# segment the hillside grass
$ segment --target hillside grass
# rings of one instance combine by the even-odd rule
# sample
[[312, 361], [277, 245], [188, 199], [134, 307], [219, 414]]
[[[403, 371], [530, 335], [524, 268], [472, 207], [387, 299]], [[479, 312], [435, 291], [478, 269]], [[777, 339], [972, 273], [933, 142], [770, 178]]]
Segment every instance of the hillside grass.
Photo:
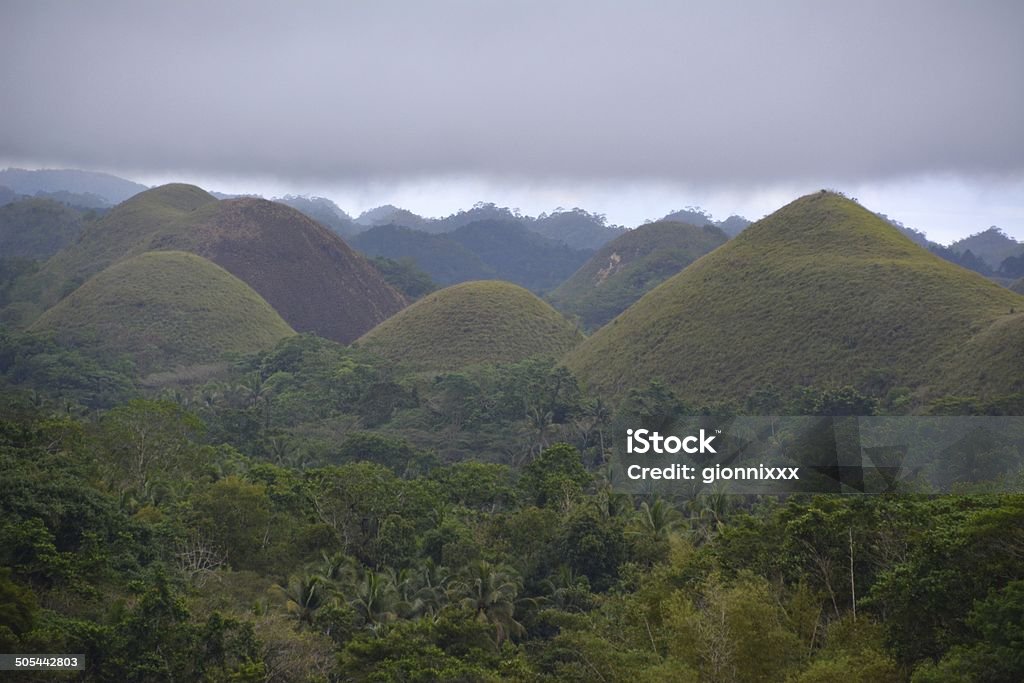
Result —
[[524, 288], [503, 281], [477, 281], [452, 286], [429, 295], [379, 325], [361, 338], [358, 344], [377, 355], [412, 368], [422, 370], [451, 370], [483, 362], [512, 362], [535, 356], [559, 357], [582, 340], [582, 334], [556, 310]]
[[725, 243], [729, 238], [715, 226], [697, 227], [683, 222], [661, 221], [644, 225], [623, 234], [604, 246], [571, 277], [548, 296], [548, 300], [561, 312], [579, 317], [585, 329], [592, 330], [599, 328], [619, 314], [660, 283], [679, 272], [693, 261]]
[[82, 348], [108, 361], [128, 355], [142, 373], [215, 361], [227, 354], [248, 353], [267, 349], [294, 332], [262, 298], [243, 282], [215, 264], [196, 255], [173, 251], [148, 252], [118, 263], [101, 272], [44, 314], [30, 327], [32, 331], [54, 333], [62, 343]]
[[[899, 386], [916, 389], [926, 394], [945, 388], [951, 372], [964, 362], [965, 345], [1003, 316], [1024, 310], [1024, 298], [927, 252], [860, 205], [832, 193], [821, 192], [801, 198], [751, 226], [739, 236], [656, 288], [568, 355], [565, 363], [589, 385], [618, 395], [654, 380], [664, 380], [688, 401], [700, 403], [743, 398], [753, 390], [770, 385], [778, 387], [852, 385], [877, 391]], [[1007, 355], [992, 360], [987, 375], [1021, 376], [1024, 363]], [[993, 390], [984, 379], [976, 378], [960, 390], [984, 394]]]

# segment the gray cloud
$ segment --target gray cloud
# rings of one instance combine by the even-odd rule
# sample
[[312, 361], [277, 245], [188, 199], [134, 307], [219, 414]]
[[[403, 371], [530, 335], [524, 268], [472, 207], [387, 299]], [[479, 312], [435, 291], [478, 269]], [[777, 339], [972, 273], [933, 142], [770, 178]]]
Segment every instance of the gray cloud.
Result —
[[701, 184], [768, 183], [824, 177], [855, 182], [912, 174], [1017, 175], [1024, 171], [1024, 2], [1007, 1], [807, 2], [506, 2], [498, 0], [410, 2], [291, 3], [94, 3], [6, 2], [0, 21], [0, 157], [149, 172], [250, 173], [306, 180], [396, 179], [456, 173], [503, 177], [603, 180], [649, 178]]

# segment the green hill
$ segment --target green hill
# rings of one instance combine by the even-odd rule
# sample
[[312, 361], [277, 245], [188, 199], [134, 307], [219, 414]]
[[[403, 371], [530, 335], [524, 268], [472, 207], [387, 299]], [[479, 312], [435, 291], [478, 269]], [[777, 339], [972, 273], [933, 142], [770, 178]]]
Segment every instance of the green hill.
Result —
[[[661, 379], [673, 387], [683, 399], [698, 403], [741, 398], [770, 384], [782, 390], [800, 386], [852, 385], [878, 392], [895, 386], [916, 389], [924, 396], [949, 391], [950, 370], [963, 364], [968, 343], [1009, 312], [1024, 310], [1024, 298], [927, 252], [870, 211], [836, 194], [822, 192], [802, 197], [754, 224], [727, 244], [702, 258], [649, 293], [568, 355], [566, 362], [586, 383], [614, 394]], [[988, 377], [1020, 378], [1024, 364], [1001, 355], [988, 366]], [[999, 387], [977, 376], [955, 391], [983, 395], [999, 391]]]
[[538, 355], [559, 357], [582, 340], [582, 336], [563, 316], [530, 292], [511, 283], [499, 281], [479, 281], [455, 285], [429, 295], [379, 325], [358, 341], [360, 345], [385, 358], [423, 370], [448, 370], [483, 362], [511, 362]]
[[0, 207], [0, 258], [22, 258], [39, 260], [48, 258], [75, 240], [84, 228], [84, 213], [54, 200], [41, 198], [23, 198]]
[[710, 225], [699, 227], [679, 222], [657, 222], [644, 225], [623, 234], [603, 247], [570, 278], [547, 297], [556, 308], [568, 314], [579, 316], [585, 329], [592, 330], [605, 324], [667, 278], [677, 273], [698, 258], [725, 243], [729, 238], [719, 229]]
[[35, 278], [37, 300], [46, 307], [96, 273], [119, 260], [153, 250], [181, 250], [207, 257], [252, 287], [297, 331], [310, 332], [347, 344], [406, 305], [403, 297], [386, 283], [370, 264], [324, 227], [291, 207], [257, 198], [243, 198], [220, 201], [196, 186], [173, 184], [146, 191], [121, 204], [84, 231], [80, 240], [48, 261]]
[[247, 353], [266, 349], [294, 332], [270, 306], [246, 284], [220, 267], [196, 255], [174, 251], [161, 251], [143, 254], [120, 262], [102, 271], [41, 316], [31, 327], [32, 331], [53, 332], [62, 343], [82, 348], [107, 360], [126, 355], [132, 358], [142, 373], [214, 361], [226, 353]]

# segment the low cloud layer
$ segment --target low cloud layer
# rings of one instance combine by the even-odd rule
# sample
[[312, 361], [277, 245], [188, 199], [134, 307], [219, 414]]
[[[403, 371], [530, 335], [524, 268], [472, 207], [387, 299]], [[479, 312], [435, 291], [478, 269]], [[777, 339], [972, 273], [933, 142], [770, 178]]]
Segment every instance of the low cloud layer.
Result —
[[707, 2], [465, 2], [269, 3], [94, 3], [8, 2], [0, 12], [1, 158], [155, 173], [252, 174], [319, 183], [472, 174], [494, 178], [571, 178], [589, 181], [652, 179], [704, 185], [765, 184], [826, 178], [856, 183], [935, 173], [981, 178], [1024, 174], [1024, 72], [1024, 2]]

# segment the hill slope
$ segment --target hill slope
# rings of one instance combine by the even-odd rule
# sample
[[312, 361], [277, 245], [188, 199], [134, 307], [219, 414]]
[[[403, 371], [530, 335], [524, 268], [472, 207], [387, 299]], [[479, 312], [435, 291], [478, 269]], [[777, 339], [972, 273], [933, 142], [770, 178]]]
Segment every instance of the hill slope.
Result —
[[109, 359], [122, 355], [129, 355], [142, 373], [184, 365], [214, 361], [226, 353], [247, 353], [265, 349], [294, 332], [264, 300], [243, 282], [220, 267], [196, 255], [173, 251], [161, 251], [143, 254], [120, 262], [101, 272], [41, 316], [32, 326], [31, 330], [52, 332], [62, 341]]
[[[928, 253], [865, 208], [834, 194], [823, 192], [805, 196], [752, 225], [739, 236], [656, 288], [567, 356], [566, 363], [588, 384], [616, 393], [662, 379], [687, 400], [696, 403], [743, 398], [752, 390], [772, 384], [782, 390], [801, 385], [876, 385], [881, 377], [886, 385], [946, 391], [950, 368], [961, 363], [967, 342], [1013, 310], [1024, 310], [1024, 298]], [[991, 375], [1021, 376], [1024, 365], [1001, 359], [987, 369]], [[976, 378], [957, 392], [987, 394], [997, 390]]]
[[658, 222], [643, 225], [622, 235], [604, 246], [571, 277], [550, 294], [549, 299], [556, 308], [566, 313], [579, 316], [586, 330], [593, 330], [605, 324], [667, 278], [677, 273], [695, 260], [726, 242], [728, 238], [720, 229], [710, 225], [701, 227], [675, 222]]
[[383, 281], [378, 272], [333, 233], [293, 208], [254, 197], [219, 201], [196, 186], [172, 184], [144, 192], [115, 208], [85, 231], [78, 243], [53, 257], [38, 274], [44, 304], [54, 300], [73, 286], [118, 260], [148, 251], [168, 249], [188, 251], [208, 258], [251, 286], [297, 331], [310, 331], [346, 344], [405, 306], [404, 298]]
[[562, 315], [527, 290], [507, 282], [495, 281], [480, 281], [460, 284], [436, 292], [415, 303], [375, 328], [358, 341], [360, 345], [390, 360], [423, 370], [449, 370], [481, 362], [511, 362], [537, 355], [560, 357], [583, 338]]

